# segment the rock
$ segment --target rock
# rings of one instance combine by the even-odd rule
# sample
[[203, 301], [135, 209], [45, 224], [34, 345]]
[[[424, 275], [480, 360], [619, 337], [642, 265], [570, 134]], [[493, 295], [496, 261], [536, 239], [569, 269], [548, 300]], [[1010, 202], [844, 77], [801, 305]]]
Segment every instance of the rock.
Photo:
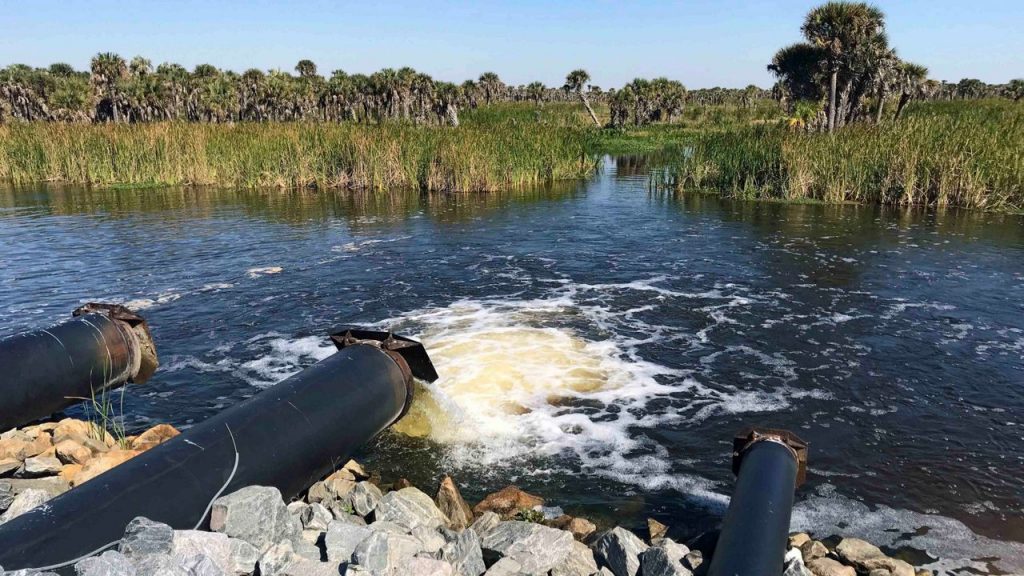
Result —
[[394, 482], [391, 489], [395, 491], [411, 487], [413, 487], [411, 482], [405, 478], [400, 478]]
[[666, 548], [658, 547], [652, 547], [639, 555], [640, 563], [640, 568], [643, 576], [691, 576], [691, 572], [687, 569], [677, 560], [672, 558]]
[[825, 557], [829, 552], [826, 546], [819, 541], [813, 540], [809, 540], [800, 546], [800, 548], [804, 562], [809, 564], [810, 561], [818, 558]]
[[424, 526], [420, 526], [411, 531], [410, 535], [420, 542], [420, 552], [435, 558], [437, 554], [446, 543], [445, 539], [437, 528], [433, 528]]
[[0, 460], [12, 459], [22, 461], [30, 457], [37, 456], [53, 446], [48, 435], [44, 434], [34, 438], [19, 434], [6, 439], [0, 440]]
[[33, 478], [45, 476], [52, 476], [57, 474], [61, 471], [62, 463], [57, 458], [48, 456], [38, 456], [27, 458], [24, 463], [23, 476]]
[[455, 576], [455, 571], [451, 564], [442, 560], [422, 557], [415, 557], [407, 563], [408, 574], [414, 574], [418, 576]]
[[159, 424], [147, 430], [133, 439], [130, 445], [131, 449], [141, 452], [148, 450], [180, 434], [179, 430], [168, 424]]
[[561, 564], [569, 553], [573, 539], [571, 534], [539, 524], [519, 521], [503, 521], [481, 537], [481, 545], [485, 561], [510, 557], [522, 566], [522, 571], [529, 573], [544, 573]]
[[784, 569], [783, 576], [814, 576], [804, 564], [802, 554], [797, 547], [791, 547], [787, 553], [784, 560]]
[[306, 499], [308, 503], [320, 503], [330, 498], [330, 494], [327, 490], [326, 485], [323, 481], [318, 481], [310, 487], [307, 493]]
[[544, 524], [554, 528], [568, 531], [573, 534], [574, 538], [579, 541], [583, 541], [588, 536], [596, 531], [596, 527], [591, 521], [584, 519], [563, 514], [553, 519], [546, 522]]
[[4, 458], [0, 460], [0, 477], [5, 477], [12, 474], [22, 466], [22, 462], [15, 458]]
[[446, 474], [439, 485], [435, 501], [439, 509], [449, 519], [448, 526], [454, 529], [464, 529], [473, 523], [473, 511], [465, 501], [453, 479]]
[[119, 552], [111, 550], [100, 555], [84, 559], [75, 564], [75, 571], [78, 576], [136, 576], [137, 572], [135, 567], [129, 559]]
[[[0, 513], [1, 513], [7, 510], [13, 502], [15, 497], [11, 484], [5, 481], [0, 481]], [[2, 574], [1, 570], [0, 574]]]
[[17, 494], [29, 489], [41, 490], [45, 492], [52, 498], [65, 492], [70, 489], [70, 484], [59, 477], [44, 477], [46, 478], [24, 479], [13, 479], [7, 480], [10, 484], [14, 493]]
[[[659, 538], [652, 542], [652, 547], [662, 548], [671, 560], [678, 562], [682, 565], [684, 559], [690, 552], [689, 548], [682, 544], [677, 543], [673, 540], [669, 538]], [[696, 551], [699, 559], [700, 552]], [[698, 565], [700, 563], [698, 559]]]
[[331, 562], [344, 563], [350, 562], [353, 554], [358, 545], [371, 536], [372, 532], [368, 528], [339, 521], [331, 521], [328, 527], [324, 539], [327, 557]]
[[322, 532], [327, 530], [329, 525], [333, 520], [333, 514], [318, 502], [304, 507], [298, 515], [304, 530], [314, 530]]
[[136, 569], [136, 576], [193, 576], [191, 571], [180, 558], [175, 557], [165, 553], [166, 554], [149, 554], [133, 559]]
[[83, 465], [93, 456], [93, 450], [86, 446], [78, 442], [74, 439], [69, 438], [61, 441], [54, 446], [56, 456], [63, 464], [76, 464]]
[[224, 570], [206, 555], [201, 554], [183, 560], [182, 564], [189, 572], [193, 576], [225, 576]]
[[917, 569], [915, 573], [915, 576], [934, 576], [934, 572], [924, 569]]
[[320, 547], [314, 542], [308, 541], [302, 538], [301, 533], [298, 535], [291, 538], [293, 539], [283, 541], [290, 543], [295, 554], [302, 558], [316, 562], [320, 561], [322, 557], [322, 553]]
[[368, 529], [375, 531], [387, 532], [402, 535], [409, 535], [409, 530], [402, 526], [393, 522], [387, 521], [378, 521], [367, 525]]
[[894, 576], [915, 576], [914, 568], [908, 563], [904, 561], [888, 557], [877, 547], [863, 540], [855, 538], [844, 538], [836, 548], [836, 553], [849, 564], [859, 567], [866, 572], [876, 569], [885, 569]]
[[350, 473], [356, 481], [369, 480], [371, 476], [366, 471], [359, 463], [350, 458], [342, 468], [344, 470]]
[[293, 562], [299, 560], [300, 557], [295, 554], [290, 542], [286, 541], [269, 546], [261, 556], [257, 564], [261, 576], [283, 576], [286, 571], [286, 567]]
[[265, 551], [268, 547], [281, 541], [298, 539], [301, 528], [299, 521], [290, 515], [278, 489], [274, 487], [249, 486], [214, 501], [210, 515], [210, 529], [247, 542], [261, 551]]
[[475, 532], [482, 538], [485, 534], [498, 525], [502, 521], [499, 515], [493, 512], [488, 511], [483, 513], [480, 517], [476, 519], [470, 527]]
[[192, 530], [180, 530], [174, 532], [173, 547], [173, 556], [181, 558], [189, 558], [200, 555], [204, 555], [208, 557], [229, 576], [239, 576], [253, 573], [257, 562], [260, 557], [260, 551], [251, 545], [241, 540], [232, 538], [220, 533]]
[[86, 437], [91, 437], [94, 429], [91, 423], [80, 420], [70, 418], [66, 418], [58, 422], [53, 428], [51, 432], [54, 439], [59, 441], [62, 437], [76, 435]]
[[887, 570], [879, 568], [880, 569], [874, 569], [869, 572], [867, 576], [891, 576], [891, 573]]
[[51, 498], [46, 491], [29, 488], [19, 493], [15, 496], [7, 509], [0, 517], [0, 524], [5, 523], [43, 504]]
[[381, 531], [375, 531], [358, 545], [352, 555], [352, 562], [372, 572], [386, 574], [400, 571], [419, 552], [419, 542], [410, 536], [402, 535]]
[[86, 463], [78, 474], [76, 474], [72, 482], [73, 486], [78, 486], [127, 461], [139, 454], [139, 452], [132, 450], [118, 450], [110, 450], [106, 452], [95, 456]]
[[379, 488], [375, 485], [367, 481], [363, 481], [356, 484], [352, 491], [349, 494], [349, 502], [354, 512], [360, 516], [365, 517], [375, 510], [383, 496]]
[[83, 466], [79, 464], [65, 464], [58, 473], [58, 477], [68, 483], [69, 486], [76, 476], [83, 468]]
[[854, 567], [846, 566], [835, 560], [825, 557], [818, 557], [806, 563], [807, 567], [814, 576], [857, 576]]
[[493, 564], [486, 572], [484, 576], [524, 576], [526, 573], [522, 571], [522, 567], [520, 563], [511, 558], [506, 557]]
[[541, 506], [545, 502], [542, 498], [526, 493], [515, 486], [511, 485], [497, 492], [491, 493], [473, 508], [474, 514], [478, 516], [488, 511], [495, 512], [504, 519], [512, 518], [520, 509], [532, 509], [536, 506]]
[[570, 546], [569, 552], [566, 557], [562, 562], [551, 569], [550, 576], [590, 576], [599, 570], [593, 553], [588, 546], [573, 539]]
[[696, 571], [703, 563], [703, 556], [701, 550], [692, 550], [683, 557], [682, 562], [683, 566], [692, 571]]
[[620, 527], [616, 527], [601, 535], [591, 546], [600, 564], [607, 565], [616, 576], [636, 576], [640, 566], [639, 555], [648, 549], [647, 545], [630, 531]]
[[376, 521], [389, 521], [401, 525], [409, 532], [420, 526], [425, 526], [435, 528], [445, 524], [447, 520], [437, 507], [429, 496], [414, 487], [410, 487], [385, 494], [374, 511]]
[[789, 537], [789, 548], [800, 548], [803, 544], [811, 539], [809, 535], [805, 533], [795, 533]]
[[128, 523], [118, 549], [125, 556], [133, 559], [141, 556], [153, 554], [168, 554], [173, 550], [174, 530], [168, 525], [150, 520], [143, 517], [137, 517]]
[[446, 542], [440, 551], [439, 557], [452, 565], [457, 573], [463, 576], [478, 576], [486, 571], [486, 566], [483, 559], [480, 538], [474, 530], [464, 530], [460, 532], [440, 528], [439, 532]]
[[357, 525], [362, 526], [367, 526], [367, 522], [361, 517], [354, 514], [341, 513], [339, 514], [334, 514], [333, 517], [334, 519], [339, 521]]
[[652, 542], [656, 539], [662, 538], [667, 534], [668, 526], [652, 518], [648, 518], [647, 523], [649, 534], [649, 541]]

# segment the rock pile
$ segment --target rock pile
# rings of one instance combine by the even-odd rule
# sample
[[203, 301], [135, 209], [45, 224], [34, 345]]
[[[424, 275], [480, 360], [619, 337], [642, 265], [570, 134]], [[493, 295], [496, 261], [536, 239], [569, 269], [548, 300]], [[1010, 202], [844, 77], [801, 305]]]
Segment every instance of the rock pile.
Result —
[[[670, 528], [652, 519], [648, 523], [648, 541], [619, 526], [603, 531], [587, 520], [564, 514], [545, 518], [544, 500], [511, 486], [489, 495], [472, 508], [465, 502], [454, 479], [444, 476], [433, 498], [403, 479], [387, 486], [352, 460], [312, 486], [302, 499], [286, 504], [277, 488], [251, 486], [216, 499], [210, 509], [209, 530], [181, 530], [141, 517], [129, 523], [119, 543], [102, 554], [78, 561], [73, 570], [80, 576], [400, 576], [521, 576], [702, 576], [708, 569], [702, 553], [666, 536]], [[159, 426], [131, 439], [126, 449], [93, 439], [85, 422], [67, 420], [4, 434], [0, 440], [0, 455], [15, 462], [0, 472], [13, 478], [0, 480], [0, 522], [16, 516], [98, 473], [82, 476], [93, 465], [121, 461], [120, 453], [138, 453], [176, 435], [174, 428]], [[846, 537], [833, 548], [804, 534], [791, 535], [783, 576], [921, 576], [927, 574], [863, 541]], [[5, 574], [25, 576], [33, 572], [19, 571]]]
[[166, 424], [157, 425], [137, 436], [130, 436], [118, 441], [108, 433], [102, 432], [89, 422], [70, 418], [55, 422], [48, 422], [0, 433], [0, 525], [51, 498], [90, 479], [179, 434], [175, 428]]

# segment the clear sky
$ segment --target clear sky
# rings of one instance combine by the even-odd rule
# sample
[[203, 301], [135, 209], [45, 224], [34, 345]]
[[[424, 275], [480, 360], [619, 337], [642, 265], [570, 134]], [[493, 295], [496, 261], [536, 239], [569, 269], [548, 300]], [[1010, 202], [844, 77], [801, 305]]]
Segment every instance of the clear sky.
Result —
[[[385, 67], [411, 66], [442, 80], [459, 81], [493, 69], [510, 85], [540, 80], [549, 85], [560, 85], [569, 69], [583, 66], [601, 88], [621, 85], [634, 77], [669, 76], [692, 88], [717, 86], [740, 87], [753, 83], [766, 87], [773, 81], [764, 68], [775, 50], [800, 38], [799, 27], [806, 10], [819, 3], [803, 0], [703, 0], [681, 1], [608, 0], [428, 1], [216, 1], [185, 1], [39, 0], [15, 2], [0, 0], [0, 66], [18, 62], [41, 67], [60, 60], [85, 69], [92, 54], [111, 50], [125, 56], [144, 55], [155, 63], [174, 61], [190, 67], [203, 62], [240, 71], [250, 67], [292, 69], [299, 59], [310, 58], [325, 75], [334, 69], [366, 73]], [[966, 76], [999, 83], [1024, 75], [1024, 0], [884, 0], [876, 3], [886, 12], [890, 40], [902, 57], [929, 66], [933, 78], [954, 81]]]

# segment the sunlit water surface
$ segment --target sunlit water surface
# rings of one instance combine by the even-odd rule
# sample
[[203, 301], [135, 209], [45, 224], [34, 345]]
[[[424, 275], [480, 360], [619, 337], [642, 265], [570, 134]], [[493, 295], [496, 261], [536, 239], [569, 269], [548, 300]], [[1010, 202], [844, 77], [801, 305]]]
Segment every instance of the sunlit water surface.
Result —
[[644, 159], [610, 159], [592, 181], [520, 194], [454, 197], [399, 193], [381, 199], [350, 194], [191, 190], [100, 191], [64, 188], [0, 189], [0, 335], [54, 323], [84, 301], [117, 301], [139, 309], [151, 323], [163, 364], [150, 383], [128, 389], [124, 412], [132, 430], [165, 420], [186, 428], [332, 353], [324, 334], [341, 323], [386, 327], [424, 340], [442, 378], [423, 389], [410, 417], [359, 455], [384, 474], [430, 487], [444, 471], [454, 474], [470, 500], [512, 481], [575, 514], [638, 528], [648, 516], [659, 518], [682, 540], [715, 525], [728, 502], [730, 436], [747, 424], [794, 429], [812, 444], [808, 484], [800, 490], [792, 528], [866, 537], [925, 565], [941, 555], [935, 569], [1024, 571], [1024, 218], [1012, 216], [733, 202], [650, 193]]

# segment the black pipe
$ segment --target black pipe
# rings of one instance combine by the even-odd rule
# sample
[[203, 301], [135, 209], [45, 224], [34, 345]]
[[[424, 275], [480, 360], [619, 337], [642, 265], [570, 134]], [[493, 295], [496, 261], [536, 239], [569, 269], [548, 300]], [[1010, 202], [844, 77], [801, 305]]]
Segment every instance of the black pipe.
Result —
[[147, 325], [143, 319], [122, 306], [101, 304], [89, 304], [74, 311], [72, 320], [49, 328], [20, 334], [0, 340], [0, 365], [3, 369], [0, 410], [0, 432], [46, 417], [84, 399], [99, 398], [104, 391], [131, 382], [144, 383], [157, 367], [157, 357]]
[[781, 430], [749, 429], [734, 438], [733, 469], [737, 476], [734, 492], [724, 519], [708, 572], [708, 576], [779, 576], [783, 571], [795, 488], [803, 483], [806, 467], [807, 444], [790, 432]]
[[37, 568], [69, 561], [119, 539], [129, 521], [140, 515], [181, 529], [192, 529], [201, 520], [209, 503], [223, 486], [223, 495], [249, 485], [276, 486], [287, 501], [342, 464], [355, 450], [403, 416], [411, 401], [412, 375], [430, 380], [437, 377], [422, 346], [413, 341], [384, 333], [349, 331], [331, 336], [339, 350], [333, 355], [205, 422], [48, 502], [45, 507], [35, 509], [0, 526], [0, 564], [6, 569]]

